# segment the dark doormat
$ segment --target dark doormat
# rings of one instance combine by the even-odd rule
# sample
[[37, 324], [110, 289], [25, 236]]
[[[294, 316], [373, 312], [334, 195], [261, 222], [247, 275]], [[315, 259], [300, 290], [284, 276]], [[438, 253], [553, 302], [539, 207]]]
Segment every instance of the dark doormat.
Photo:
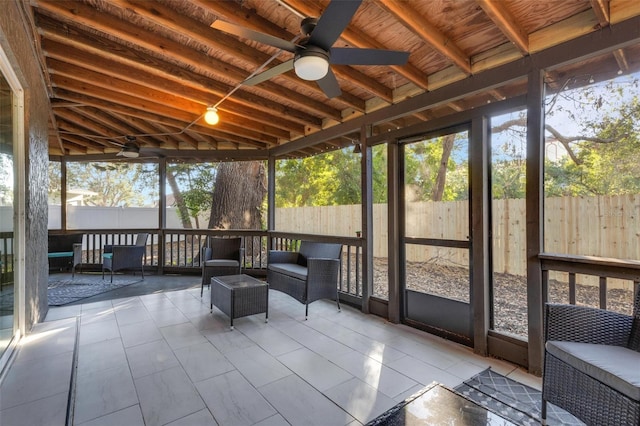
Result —
[[104, 281], [101, 275], [77, 275], [72, 279], [66, 278], [62, 280], [57, 280], [50, 278], [48, 284], [48, 302], [49, 306], [60, 306], [100, 294], [143, 281], [138, 277], [114, 277], [112, 283], [106, 275]]
[[[519, 425], [540, 425], [541, 397], [541, 392], [533, 388], [506, 377], [489, 369], [487, 369], [467, 380], [455, 388], [456, 391], [479, 404]], [[547, 404], [547, 423], [551, 425], [584, 425], [584, 423], [565, 411], [551, 404]]]

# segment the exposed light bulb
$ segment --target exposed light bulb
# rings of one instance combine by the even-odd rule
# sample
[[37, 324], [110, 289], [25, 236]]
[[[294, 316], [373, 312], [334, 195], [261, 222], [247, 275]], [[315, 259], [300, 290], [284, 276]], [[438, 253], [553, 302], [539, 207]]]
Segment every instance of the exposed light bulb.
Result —
[[215, 107], [207, 107], [207, 110], [204, 116], [204, 121], [210, 125], [216, 125], [219, 121], [219, 116]]

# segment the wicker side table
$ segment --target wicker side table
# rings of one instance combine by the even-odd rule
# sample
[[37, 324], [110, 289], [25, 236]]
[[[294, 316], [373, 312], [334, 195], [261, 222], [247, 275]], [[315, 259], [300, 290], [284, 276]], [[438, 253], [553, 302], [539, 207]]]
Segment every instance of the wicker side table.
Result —
[[265, 322], [268, 322], [268, 284], [247, 275], [240, 275], [219, 276], [211, 278], [211, 312], [214, 305], [230, 318], [230, 329], [234, 329], [233, 321], [237, 318], [261, 313], [265, 313]]

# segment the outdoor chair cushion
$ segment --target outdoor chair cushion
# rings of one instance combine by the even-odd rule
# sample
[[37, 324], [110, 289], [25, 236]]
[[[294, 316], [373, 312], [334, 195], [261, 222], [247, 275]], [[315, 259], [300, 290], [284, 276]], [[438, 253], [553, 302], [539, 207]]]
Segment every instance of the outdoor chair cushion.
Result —
[[284, 275], [293, 277], [303, 281], [306, 280], [308, 272], [308, 268], [297, 264], [289, 264], [285, 263], [279, 264], [278, 263], [270, 265], [270, 268], [272, 271], [280, 273]]
[[562, 341], [547, 341], [546, 346], [547, 352], [581, 372], [609, 386], [619, 392], [636, 401], [640, 400], [640, 353], [621, 346]]
[[206, 260], [204, 264], [205, 267], [239, 267], [240, 263], [236, 260], [226, 259], [213, 259], [209, 260]]

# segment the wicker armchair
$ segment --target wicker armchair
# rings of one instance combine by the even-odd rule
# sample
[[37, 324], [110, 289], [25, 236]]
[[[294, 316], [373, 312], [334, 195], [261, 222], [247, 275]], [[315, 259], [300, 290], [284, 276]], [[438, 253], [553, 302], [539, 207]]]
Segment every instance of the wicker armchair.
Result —
[[103, 251], [102, 276], [104, 280], [105, 268], [111, 271], [111, 282], [113, 282], [113, 273], [122, 270], [135, 270], [140, 269], [143, 280], [144, 278], [143, 258], [146, 251], [146, 243], [149, 233], [138, 233], [134, 245], [105, 245]]
[[202, 298], [204, 285], [210, 286], [211, 282], [211, 278], [215, 276], [236, 275], [241, 274], [242, 259], [244, 256], [244, 250], [242, 247], [242, 237], [232, 238], [209, 237], [206, 246], [202, 248], [201, 258], [202, 270], [201, 295]]
[[302, 241], [298, 252], [294, 252], [274, 250], [269, 251], [268, 258], [267, 280], [270, 289], [277, 290], [285, 293], [305, 305], [305, 320], [308, 316], [308, 303], [321, 299], [329, 299], [336, 300], [339, 312], [340, 308], [338, 289], [338, 280], [341, 262], [342, 244], [336, 244]]
[[547, 304], [546, 309], [545, 350], [545, 363], [543, 379], [542, 406], [543, 424], [546, 424], [546, 404], [551, 403], [563, 408], [589, 425], [640, 425], [640, 289], [636, 291], [633, 316], [583, 306]]

